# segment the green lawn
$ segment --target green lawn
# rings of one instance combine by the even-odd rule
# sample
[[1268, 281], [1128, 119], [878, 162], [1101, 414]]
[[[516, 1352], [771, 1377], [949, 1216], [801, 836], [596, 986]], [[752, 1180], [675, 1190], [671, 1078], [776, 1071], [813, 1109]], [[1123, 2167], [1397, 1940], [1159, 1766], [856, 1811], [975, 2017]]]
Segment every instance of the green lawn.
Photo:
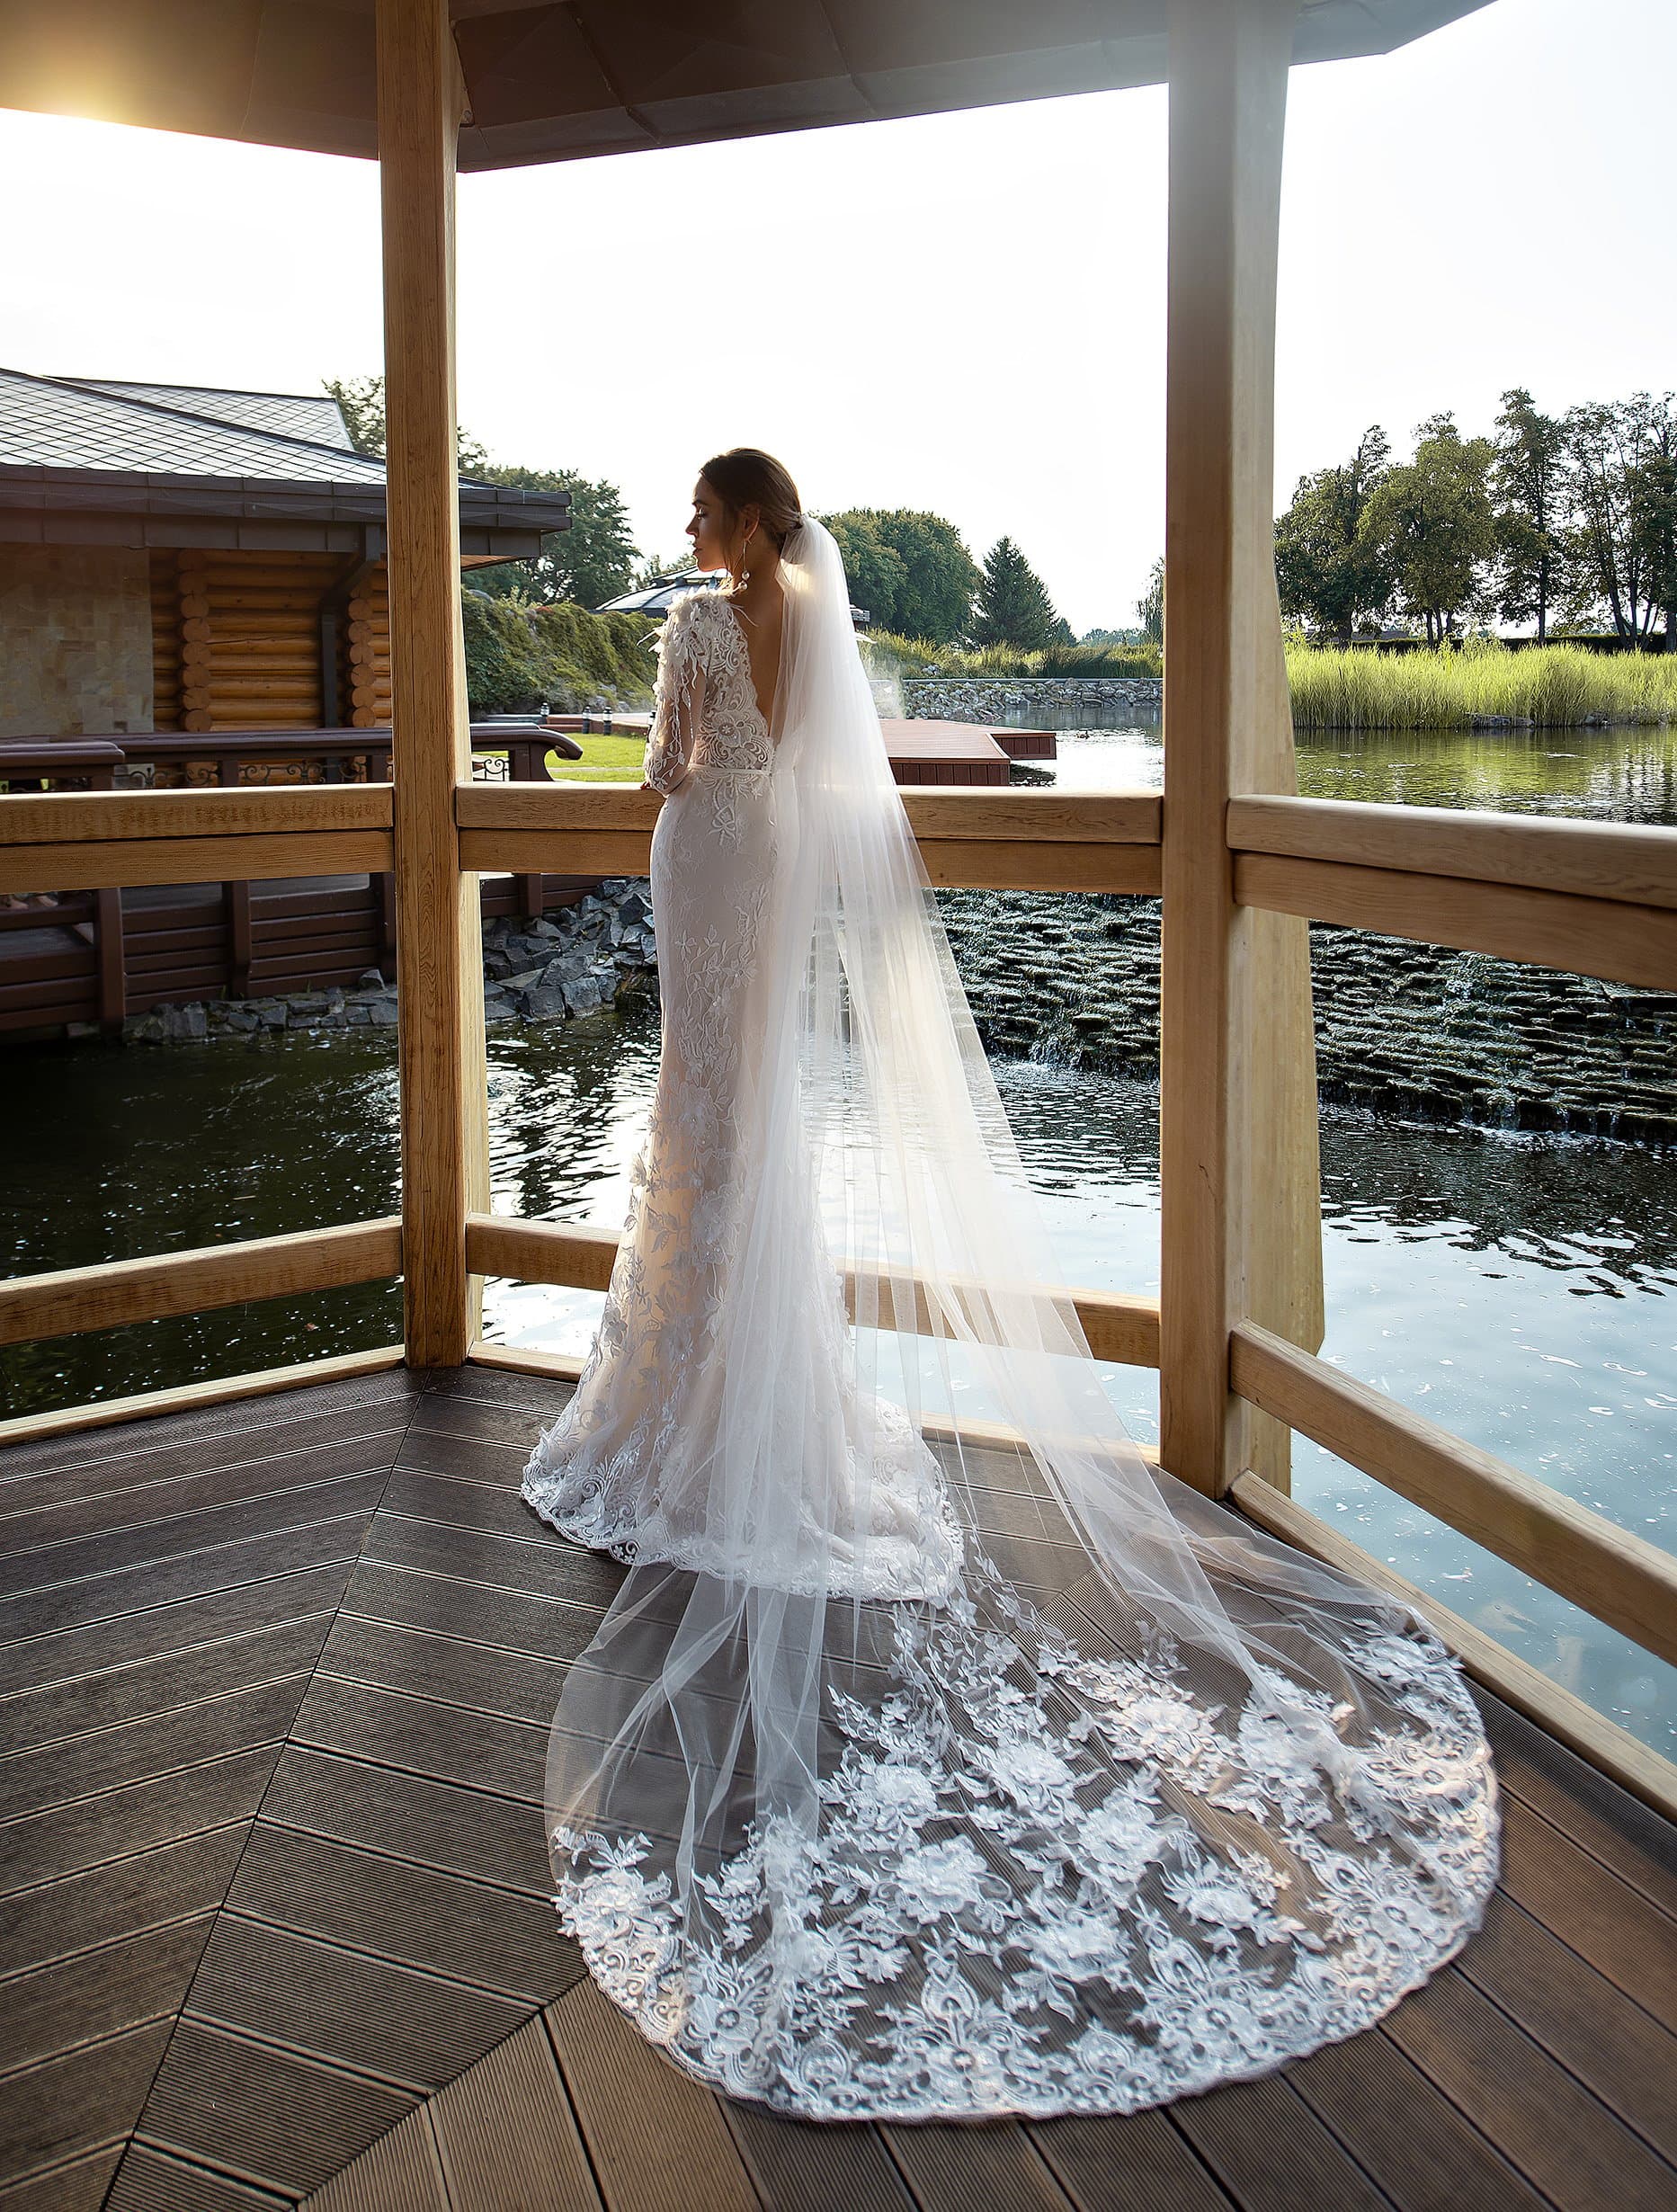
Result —
[[[639, 735], [625, 736], [588, 734], [576, 736], [584, 750], [584, 759], [573, 762], [550, 752], [546, 758], [547, 772], [556, 780], [640, 783], [643, 775], [647, 740]], [[506, 760], [504, 754], [479, 754], [478, 758]]]

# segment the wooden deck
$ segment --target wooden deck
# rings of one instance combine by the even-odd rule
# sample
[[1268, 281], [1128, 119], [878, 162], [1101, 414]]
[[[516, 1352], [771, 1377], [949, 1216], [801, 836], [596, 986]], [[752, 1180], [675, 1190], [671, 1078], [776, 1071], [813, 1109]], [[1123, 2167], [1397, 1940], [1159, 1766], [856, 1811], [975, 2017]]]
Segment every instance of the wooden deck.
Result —
[[1506, 1797], [1506, 1871], [1485, 1931], [1378, 2029], [1269, 2077], [1122, 2121], [935, 2127], [805, 2127], [713, 2098], [662, 2062], [594, 1992], [550, 1906], [539, 1811], [548, 1724], [565, 1663], [588, 1637], [619, 1570], [556, 1539], [517, 1496], [524, 1455], [565, 1387], [489, 1369], [388, 1373], [52, 1438], [0, 1452], [1, 1876], [0, 2206], [149, 2208], [611, 2208], [616, 2212], [724, 2212], [732, 2208], [1334, 2208], [1334, 2212], [1668, 2208], [1677, 2200], [1677, 1858], [1671, 1828], [1494, 1701], [1485, 1701]]

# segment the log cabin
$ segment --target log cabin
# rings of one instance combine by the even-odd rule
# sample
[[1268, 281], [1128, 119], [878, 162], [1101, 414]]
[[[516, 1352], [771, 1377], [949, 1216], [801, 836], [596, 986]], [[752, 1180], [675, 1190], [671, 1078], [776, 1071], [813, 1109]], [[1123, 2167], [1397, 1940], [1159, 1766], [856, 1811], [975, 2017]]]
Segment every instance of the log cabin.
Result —
[[[388, 727], [391, 698], [384, 462], [357, 451], [334, 398], [0, 371], [0, 739]], [[538, 554], [544, 535], [569, 528], [569, 494], [540, 494], [464, 481], [459, 486], [460, 566], [466, 570]], [[163, 785], [211, 780], [180, 770], [158, 779]]]
[[[39, 2206], [766, 2207], [1405, 2208], [1663, 2208], [1673, 2202], [1677, 1771], [1655, 1751], [1328, 1526], [1289, 1494], [1289, 1439], [1300, 1432], [1643, 1646], [1660, 1666], [1677, 1657], [1677, 1571], [1658, 1548], [1324, 1361], [1307, 919], [1671, 988], [1677, 980], [1677, 833], [1297, 798], [1271, 551], [1275, 263], [1287, 80], [1294, 64], [1388, 51], [1467, 11], [1472, 0], [1043, 0], [1029, 8], [793, 0], [773, 10], [444, 0], [295, 7], [272, 0], [12, 0], [0, 103], [377, 158], [382, 165], [394, 784], [299, 790], [46, 794], [0, 798], [0, 887], [171, 880], [183, 849], [219, 851], [218, 872], [394, 868], [401, 958], [426, 984], [401, 1003], [402, 1200], [399, 1214], [0, 1285], [0, 1332], [30, 1342], [399, 1274], [401, 1341], [340, 1359], [158, 1389], [13, 1423], [0, 1474], [39, 1509], [19, 1521], [8, 1611], [22, 1736], [3, 1832], [12, 1840], [1, 2185]], [[603, 1563], [533, 1536], [516, 1498], [525, 1441], [575, 1381], [576, 1364], [485, 1340], [486, 1276], [602, 1288], [613, 1240], [491, 1209], [477, 870], [644, 871], [656, 794], [472, 783], [458, 617], [452, 255], [456, 173], [1163, 82], [1170, 94], [1164, 795], [911, 789], [908, 811], [935, 882], [1163, 895], [1161, 1292], [1077, 1294], [1093, 1347], [1160, 1372], [1162, 1465], [1212, 1498], [1418, 1607], [1464, 1656], [1492, 1729], [1505, 1804], [1508, 1862], [1485, 1931], [1375, 2029], [1273, 2074], [1122, 2120], [807, 2128], [716, 2097], [659, 2061], [553, 1939], [538, 1815], [550, 1684], [613, 1587]]]

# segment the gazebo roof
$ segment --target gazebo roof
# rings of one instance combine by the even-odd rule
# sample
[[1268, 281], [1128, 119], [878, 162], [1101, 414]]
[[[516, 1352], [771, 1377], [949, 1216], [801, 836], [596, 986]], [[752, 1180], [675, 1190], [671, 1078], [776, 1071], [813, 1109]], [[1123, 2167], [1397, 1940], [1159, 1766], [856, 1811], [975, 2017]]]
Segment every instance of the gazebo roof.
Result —
[[[451, 0], [456, 39], [470, 105], [459, 146], [461, 168], [478, 170], [954, 110], [1164, 81], [1167, 0], [1033, 0], [1029, 7], [981, 0]], [[375, 155], [374, 0], [0, 0], [0, 104], [343, 155]], [[1485, 4], [1485, 0], [1303, 0], [1293, 51], [1301, 63], [1386, 52]]]

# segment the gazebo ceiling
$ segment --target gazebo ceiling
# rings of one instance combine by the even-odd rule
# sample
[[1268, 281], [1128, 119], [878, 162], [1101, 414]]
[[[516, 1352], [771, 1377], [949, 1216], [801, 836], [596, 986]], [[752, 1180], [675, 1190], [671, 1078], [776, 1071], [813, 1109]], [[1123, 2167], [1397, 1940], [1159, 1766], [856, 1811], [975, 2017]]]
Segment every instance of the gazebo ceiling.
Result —
[[[460, 167], [477, 170], [953, 110], [1164, 81], [1167, 0], [452, 0], [451, 13], [471, 110], [459, 140]], [[376, 154], [373, 0], [0, 0], [0, 105], [344, 155]], [[1485, 4], [1487, 0], [1302, 0], [1294, 58], [1307, 62], [1386, 52]]]

